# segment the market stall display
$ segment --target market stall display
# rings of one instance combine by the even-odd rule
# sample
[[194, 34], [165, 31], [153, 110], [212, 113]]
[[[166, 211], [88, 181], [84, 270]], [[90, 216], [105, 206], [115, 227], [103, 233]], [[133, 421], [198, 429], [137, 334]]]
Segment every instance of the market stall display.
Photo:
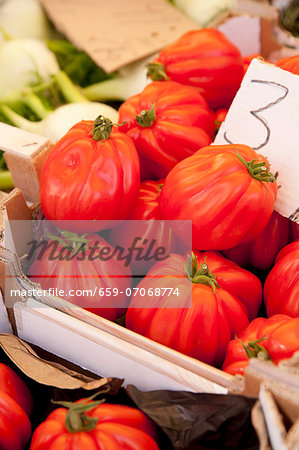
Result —
[[[260, 385], [260, 405], [254, 410], [258, 417], [264, 415], [273, 448], [280, 442], [285, 446], [287, 430], [278, 435], [271, 424], [278, 418], [268, 411], [272, 400], [263, 381], [273, 378], [287, 390], [298, 389], [298, 257], [298, 187], [296, 145], [298, 133], [295, 104], [299, 85], [296, 56], [281, 59], [273, 66], [270, 47], [265, 52], [265, 30], [275, 30], [276, 8], [268, 21], [254, 0], [252, 17], [235, 11], [222, 18], [218, 27], [189, 30], [187, 18], [174, 28], [166, 27], [153, 46], [147, 41], [130, 47], [131, 54], [117, 57], [119, 51], [111, 41], [106, 50], [89, 39], [94, 20], [81, 43], [73, 33], [81, 4], [68, 18], [56, 1], [40, 0], [50, 18], [72, 43], [61, 37], [41, 45], [53, 63], [47, 73], [37, 67], [22, 80], [7, 76], [8, 87], [3, 87], [0, 104], [2, 171], [14, 180], [15, 190], [1, 193], [0, 285], [13, 329], [18, 336], [55, 356], [64, 364], [68, 361], [101, 377], [124, 378], [124, 388], [136, 398], [132, 384], [143, 391], [161, 391], [171, 389], [174, 403], [180, 400], [175, 391], [189, 391], [213, 397], [218, 411], [231, 401], [243, 410], [247, 429], [252, 404], [237, 395], [257, 398]], [[215, 424], [214, 433], [190, 419], [192, 433], [187, 439], [179, 425], [176, 443], [172, 433], [151, 408], [145, 412], [158, 426], [159, 439], [143, 412], [135, 410], [138, 424], [128, 431], [132, 411], [130, 401], [120, 402], [121, 424], [109, 423], [110, 411], [119, 407], [92, 398], [78, 402], [79, 396], [56, 409], [44, 423], [32, 421], [34, 432], [30, 448], [44, 448], [44, 430], [61, 445], [91, 445], [93, 439], [103, 443], [95, 445], [135, 448], [185, 448], [213, 439], [216, 444], [222, 423]], [[244, 38], [239, 50], [235, 31], [247, 21], [256, 25], [261, 45], [244, 54]], [[29, 441], [31, 425], [26, 413], [18, 412], [23, 428], [19, 442], [12, 443], [9, 425], [2, 421], [11, 448], [22, 449]], [[24, 66], [26, 36], [3, 43], [0, 53], [21, 44], [19, 63]], [[289, 401], [284, 412], [295, 427], [289, 438], [292, 443], [296, 434], [296, 411]], [[236, 436], [231, 442], [234, 448], [245, 448], [246, 437], [235, 422]], [[174, 21], [179, 11], [164, 3], [159, 21], [169, 11]], [[139, 8], [150, 8], [152, 18], [157, 12], [144, 0]], [[131, 220], [141, 220], [141, 226], [130, 228]], [[280, 41], [273, 46], [284, 57]], [[122, 69], [124, 61], [131, 63], [127, 72]], [[37, 132], [36, 136], [10, 125]], [[3, 334], [6, 354], [10, 345]], [[110, 13], [119, 1], [112, 0]], [[127, 14], [134, 14], [129, 1]], [[257, 436], [265, 436], [264, 428]]]

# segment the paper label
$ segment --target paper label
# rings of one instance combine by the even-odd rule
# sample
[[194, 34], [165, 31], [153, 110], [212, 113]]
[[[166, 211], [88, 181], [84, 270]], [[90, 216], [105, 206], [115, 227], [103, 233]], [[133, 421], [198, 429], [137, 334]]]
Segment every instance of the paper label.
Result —
[[271, 172], [278, 174], [277, 181], [279, 188], [275, 208], [280, 214], [299, 223], [299, 154], [298, 150], [299, 134], [299, 80], [298, 76], [255, 58], [250, 65], [240, 88], [218, 133], [214, 143], [220, 145], [231, 143], [248, 145], [258, 152], [266, 156], [271, 165]]
[[110, 0], [106, 2], [100, 2], [96, 0], [39, 0], [58, 30], [64, 34], [74, 45], [88, 53], [93, 60], [107, 72], [111, 72], [129, 63], [156, 52], [180, 37], [186, 31], [197, 28], [196, 24], [183, 15], [180, 11], [165, 0]]

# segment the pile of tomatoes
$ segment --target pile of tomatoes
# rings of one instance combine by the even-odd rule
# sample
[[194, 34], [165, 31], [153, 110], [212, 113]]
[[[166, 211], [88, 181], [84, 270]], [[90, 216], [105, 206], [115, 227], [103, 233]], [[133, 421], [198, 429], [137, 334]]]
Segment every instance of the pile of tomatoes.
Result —
[[[192, 357], [224, 369], [231, 373], [242, 373], [249, 357], [272, 359], [276, 363], [299, 351], [299, 233], [297, 225], [274, 211], [277, 189], [276, 179], [266, 158], [246, 145], [212, 145], [218, 121], [223, 119], [241, 83], [246, 67], [239, 51], [221, 32], [211, 28], [188, 32], [172, 44], [164, 48], [149, 67], [149, 73], [153, 81], [141, 92], [128, 99], [120, 106], [118, 125], [101, 116], [94, 121], [80, 121], [52, 149], [42, 169], [40, 181], [40, 203], [46, 218], [52, 221], [70, 221], [71, 233], [61, 233], [59, 246], [67, 246], [76, 241], [75, 232], [87, 250], [95, 240], [100, 240], [99, 220], [104, 229], [112, 228], [106, 242], [108, 249], [131, 244], [134, 237], [128, 220], [141, 220], [142, 236], [153, 238], [167, 250], [167, 257], [153, 265], [148, 263], [141, 268], [146, 272], [138, 287], [148, 294], [154, 288], [157, 296], [134, 294], [131, 299], [118, 296], [104, 297], [109, 306], [102, 307], [103, 297], [97, 296], [87, 308], [111, 320], [126, 311], [126, 327]], [[79, 255], [71, 261], [39, 261], [34, 263], [31, 275], [38, 272], [42, 264], [45, 271], [56, 275], [55, 284], [65, 288], [65, 275], [75, 274], [77, 286], [100, 286], [113, 288], [116, 279], [125, 278], [124, 284], [131, 285], [130, 275], [120, 260], [114, 260], [105, 268], [101, 262], [88, 262], [90, 277], [78, 277], [82, 266]], [[182, 254], [172, 240], [175, 233], [183, 243], [188, 237], [176, 224], [182, 221], [192, 221], [192, 253]], [[162, 294], [164, 288], [180, 288], [180, 304], [173, 298]], [[255, 270], [261, 270], [267, 275], [264, 287]], [[297, 64], [288, 64], [285, 68], [293, 67]], [[67, 299], [76, 303], [81, 299]], [[132, 265], [139, 266], [135, 258]], [[262, 310], [264, 317], [257, 317]]]
[[94, 400], [95, 395], [86, 399], [82, 399], [74, 403], [68, 402], [61, 402], [61, 407], [56, 409], [37, 427], [32, 436], [32, 429], [30, 418], [33, 408], [33, 398], [31, 393], [24, 381], [14, 370], [4, 364], [0, 363], [0, 450], [23, 450], [27, 447], [31, 450], [62, 449], [77, 449], [100, 448], [104, 450], [122, 449], [158, 450], [158, 435], [155, 425], [143, 412], [135, 408], [123, 405], [106, 403], [102, 400]]

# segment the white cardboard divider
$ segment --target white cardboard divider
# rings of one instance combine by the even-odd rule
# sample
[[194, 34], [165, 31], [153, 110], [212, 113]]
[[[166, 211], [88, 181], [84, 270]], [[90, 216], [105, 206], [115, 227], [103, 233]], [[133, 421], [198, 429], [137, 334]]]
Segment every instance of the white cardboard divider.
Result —
[[257, 16], [253, 17], [249, 15], [242, 15], [229, 18], [222, 24], [220, 24], [217, 28], [226, 35], [228, 39], [236, 45], [239, 49], [242, 55], [245, 56], [253, 54], [260, 54], [262, 50], [261, 49], [261, 42], [260, 38], [261, 30], [261, 19]]
[[216, 137], [214, 144], [221, 145], [230, 143], [237, 144], [247, 144], [260, 153], [267, 157], [271, 165], [271, 173], [278, 173], [277, 181], [279, 186], [275, 209], [282, 215], [299, 223], [299, 178], [298, 174], [299, 162], [298, 144], [299, 140], [299, 76], [293, 74], [258, 59], [253, 59], [243, 80], [242, 84]]
[[13, 126], [8, 125], [0, 122], [0, 134], [1, 138], [0, 143], [0, 150], [6, 151], [10, 153], [15, 155], [22, 156], [22, 158], [29, 159], [35, 156], [50, 145], [49, 139], [42, 136], [36, 135]]
[[270, 436], [271, 446], [272, 450], [289, 450], [285, 443], [286, 435], [286, 430], [283, 424], [281, 416], [278, 410], [273, 397], [271, 393], [262, 385], [259, 394], [259, 398], [263, 413], [267, 429]]
[[196, 374], [139, 347], [81, 321], [32, 299], [28, 299], [26, 303], [15, 303], [14, 310], [18, 336], [31, 344], [35, 344], [52, 353], [76, 364], [101, 376], [116, 377], [124, 379], [124, 385], [133, 384], [141, 390], [167, 389], [226, 394], [227, 389]]

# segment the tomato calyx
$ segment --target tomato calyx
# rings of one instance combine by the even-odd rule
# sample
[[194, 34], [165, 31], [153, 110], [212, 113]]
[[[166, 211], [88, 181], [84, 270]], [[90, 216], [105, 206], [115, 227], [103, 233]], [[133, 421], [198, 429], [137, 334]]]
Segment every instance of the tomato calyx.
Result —
[[92, 137], [95, 141], [100, 141], [104, 140], [109, 139], [112, 131], [113, 124], [111, 120], [101, 115], [99, 115], [95, 120], [94, 122], [93, 129], [91, 133]]
[[139, 115], [136, 116], [136, 121], [138, 125], [145, 128], [147, 127], [151, 127], [155, 121], [156, 119], [155, 108], [155, 104], [153, 104], [150, 110], [142, 110]]
[[60, 236], [54, 235], [52, 234], [47, 230], [46, 234], [51, 240], [58, 241], [62, 247], [69, 248], [73, 248], [76, 253], [85, 250], [87, 250], [88, 240], [86, 237], [88, 233], [87, 233], [80, 235], [76, 234], [76, 233], [65, 230], [61, 230], [57, 228], [60, 234]]
[[268, 352], [264, 347], [258, 343], [265, 340], [269, 338], [264, 336], [260, 338], [252, 341], [249, 341], [246, 346], [243, 341], [237, 337], [234, 338], [239, 341], [244, 349], [247, 357], [249, 358], [247, 359], [253, 358], [257, 358], [261, 360], [270, 360], [271, 362], [271, 358]]
[[156, 191], [158, 193], [160, 193], [164, 185], [163, 183], [159, 184], [158, 185]]
[[165, 81], [169, 79], [168, 75], [167, 77], [165, 66], [162, 63], [158, 62], [152, 62], [154, 63], [149, 63], [146, 65], [147, 71], [147, 77], [151, 78], [154, 81], [160, 81], [164, 80]]
[[206, 257], [204, 262], [198, 268], [198, 263], [197, 258], [192, 251], [192, 257], [189, 255], [187, 255], [187, 259], [185, 265], [185, 273], [188, 280], [195, 284], [203, 284], [211, 287], [215, 294], [215, 287], [219, 287], [218, 283], [214, 274], [210, 272], [210, 271], [206, 262]]
[[250, 161], [246, 161], [242, 158], [237, 150], [236, 151], [237, 155], [240, 160], [246, 167], [248, 171], [252, 178], [259, 180], [257, 181], [268, 182], [274, 182], [276, 179], [275, 175], [273, 175], [270, 171], [269, 173], [270, 165], [266, 166], [266, 162], [259, 162], [258, 164], [256, 159], [254, 159]]
[[67, 408], [68, 410], [66, 415], [65, 424], [66, 429], [71, 433], [75, 433], [85, 431], [90, 431], [94, 429], [99, 419], [88, 416], [86, 413], [101, 404], [105, 402], [105, 398], [97, 401], [92, 401], [95, 397], [101, 394], [109, 392], [109, 387], [98, 392], [86, 399], [81, 400], [75, 403], [66, 401], [52, 401], [52, 403]]

